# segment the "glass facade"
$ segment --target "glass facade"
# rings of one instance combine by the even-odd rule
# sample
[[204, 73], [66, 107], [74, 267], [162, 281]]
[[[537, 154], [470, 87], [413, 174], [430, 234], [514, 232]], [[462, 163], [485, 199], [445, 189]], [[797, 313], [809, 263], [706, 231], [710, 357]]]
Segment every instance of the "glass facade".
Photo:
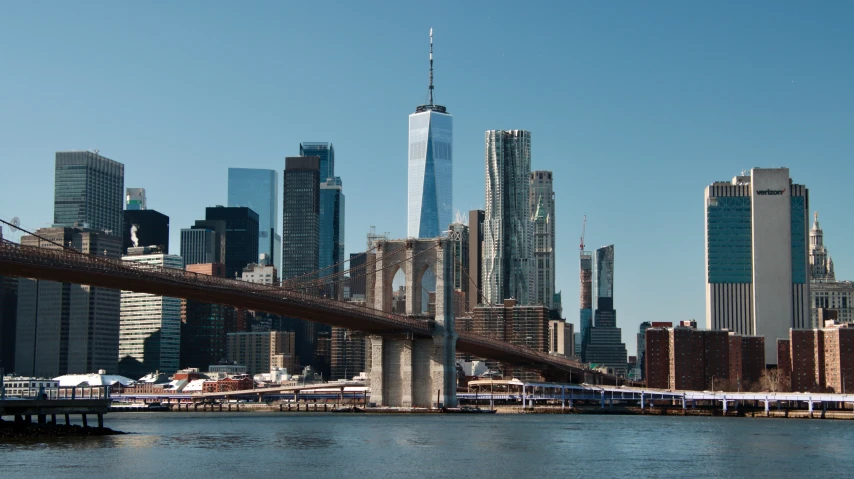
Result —
[[[345, 198], [342, 192], [342, 183], [340, 177], [328, 178], [325, 182], [320, 184], [319, 243], [319, 260], [318, 267], [323, 270], [320, 274], [324, 276], [343, 271], [345, 236]], [[343, 289], [340, 282], [336, 282], [324, 293], [329, 296], [343, 300]]]
[[[319, 260], [319, 213], [320, 205], [319, 160], [315, 157], [286, 157], [286, 168], [284, 172], [283, 193], [283, 242], [281, 279], [286, 280], [315, 272], [318, 268]], [[301, 279], [311, 278], [307, 276]]]
[[315, 156], [320, 159], [319, 168], [319, 176], [320, 182], [325, 182], [327, 179], [335, 176], [335, 171], [334, 167], [335, 163], [335, 154], [333, 144], [325, 142], [304, 142], [300, 144], [300, 156]]
[[258, 251], [259, 219], [258, 214], [248, 207], [226, 207], [218, 206], [206, 208], [206, 221], [225, 221], [225, 242], [226, 246], [222, 261], [225, 265], [226, 277], [230, 279], [239, 278], [243, 270], [247, 265], [258, 261]]
[[722, 196], [709, 198], [707, 206], [708, 269], [708, 283], [752, 283], [752, 245], [751, 200], [750, 196]]
[[127, 254], [128, 248], [136, 246], [158, 246], [163, 254], [169, 254], [169, 217], [155, 210], [127, 210], [123, 212], [123, 226], [122, 230], [123, 246], [123, 254]]
[[55, 176], [54, 226], [77, 226], [99, 231], [108, 230], [119, 237], [123, 219], [122, 214], [124, 203], [124, 165], [89, 151], [56, 152]]
[[408, 186], [408, 218], [407, 233], [409, 237], [420, 238], [439, 237], [452, 222], [452, 140], [453, 118], [449, 114], [433, 110], [422, 111], [409, 115]]
[[[258, 253], [267, 255], [273, 265], [279, 265], [280, 248], [281, 238], [276, 231], [277, 218], [278, 184], [278, 178], [276, 170], [239, 168], [228, 168], [228, 207], [249, 207], [258, 214], [259, 231], [258, 238]], [[252, 260], [257, 262], [258, 258]]]
[[808, 258], [808, 238], [804, 233], [807, 229], [807, 198], [804, 196], [791, 196], [791, 227], [792, 271], [792, 280], [793, 284], [806, 284], [808, 280], [807, 268]]
[[593, 279], [593, 307], [594, 311], [608, 311], [613, 310], [614, 276], [614, 244], [596, 249]]

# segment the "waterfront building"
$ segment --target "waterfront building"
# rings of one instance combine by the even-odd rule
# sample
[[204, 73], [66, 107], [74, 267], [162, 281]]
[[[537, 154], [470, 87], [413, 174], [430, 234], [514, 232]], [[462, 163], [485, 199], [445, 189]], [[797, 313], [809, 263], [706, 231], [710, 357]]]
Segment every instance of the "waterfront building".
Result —
[[672, 327], [664, 323], [652, 323], [645, 331], [644, 377], [647, 387], [680, 390], [721, 390], [728, 391], [747, 390], [758, 382], [765, 367], [764, 358], [764, 338], [744, 336], [725, 331], [698, 330], [693, 327], [683, 325]]
[[[228, 168], [228, 207], [246, 207], [258, 214], [258, 255], [265, 254], [271, 264], [280, 268], [281, 238], [276, 228], [278, 208], [278, 176], [276, 170], [243, 168]], [[259, 258], [252, 258], [252, 262], [258, 262]]]
[[155, 246], [166, 255], [169, 251], [169, 217], [155, 210], [138, 209], [123, 211], [123, 223], [121, 235], [123, 239], [122, 254], [126, 255], [130, 247]]
[[814, 224], [809, 232], [810, 238], [809, 267], [810, 273], [810, 295], [811, 317], [810, 323], [814, 328], [824, 325], [819, 316], [819, 310], [835, 311], [839, 322], [848, 324], [854, 322], [854, 282], [836, 280], [833, 262], [824, 242], [823, 231], [819, 224], [818, 213], [814, 213]]
[[343, 300], [343, 292], [342, 281], [339, 273], [344, 272], [345, 250], [345, 197], [342, 191], [342, 182], [340, 177], [329, 177], [320, 184], [318, 268], [320, 272], [321, 277], [336, 274], [336, 276], [325, 280], [323, 287], [325, 296], [339, 300]]
[[491, 304], [497, 304], [508, 298], [516, 299], [520, 304], [527, 305], [533, 301], [533, 283], [531, 275], [532, 247], [531, 243], [529, 201], [531, 162], [531, 133], [523, 130], [491, 130], [486, 132], [486, 175], [483, 256], [482, 272], [484, 302]]
[[55, 162], [55, 183], [54, 218], [53, 227], [76, 227], [105, 232], [120, 236], [119, 232], [122, 226], [122, 220], [124, 185], [124, 165], [100, 155], [96, 152], [80, 151], [57, 152]]
[[452, 222], [453, 184], [452, 152], [453, 136], [453, 118], [447, 111], [446, 107], [434, 103], [433, 94], [433, 45], [431, 28], [430, 33], [430, 75], [428, 91], [429, 95], [428, 103], [418, 106], [415, 112], [409, 115], [408, 142], [408, 213], [407, 236], [414, 238], [430, 238], [440, 236], [444, 227]]
[[365, 370], [366, 339], [361, 335], [355, 334], [350, 330], [338, 327], [331, 327], [331, 374], [329, 379], [334, 381], [340, 379], [349, 380]]
[[[168, 374], [174, 373], [179, 367], [181, 338], [181, 299], [132, 291], [121, 290], [118, 358], [120, 375], [137, 378], [156, 371]], [[132, 248], [122, 260], [129, 262], [182, 270], [184, 266], [181, 256], [164, 254], [156, 248], [146, 247]]]
[[[512, 299], [507, 299], [497, 306], [481, 305], [475, 308], [470, 319], [462, 319], [457, 325], [457, 329], [466, 330], [484, 336], [515, 344], [545, 353], [549, 353], [549, 310], [543, 306], [521, 305]], [[500, 371], [505, 378], [513, 377], [525, 381], [542, 381], [543, 379], [539, 372], [525, 369], [510, 365], [488, 360], [487, 364], [492, 371]], [[476, 360], [479, 358], [469, 357], [465, 360]]]
[[45, 393], [49, 394], [53, 390], [57, 390], [59, 386], [58, 380], [41, 377], [28, 377], [12, 375], [3, 375], [2, 388], [0, 395], [6, 398], [36, 398]]
[[[120, 294], [119, 290], [25, 278], [18, 278], [18, 303], [16, 329], [15, 368], [18, 375], [54, 377], [69, 373], [79, 373], [104, 369], [116, 372], [118, 360]], [[21, 245], [61, 251], [62, 246], [70, 247], [82, 253], [116, 259], [120, 258], [122, 238], [111, 234], [76, 228], [55, 227], [38, 229], [35, 236], [22, 236]]]
[[206, 208], [206, 221], [225, 221], [225, 241], [227, 246], [221, 260], [225, 265], [227, 278], [232, 279], [238, 278], [244, 267], [249, 264], [257, 262], [259, 257], [258, 249], [259, 217], [255, 211], [247, 207], [229, 207], [218, 206]]
[[147, 210], [146, 190], [143, 188], [126, 188], [126, 197], [125, 210], [130, 211]]
[[269, 373], [272, 368], [285, 368], [289, 371], [295, 371], [297, 366], [294, 353], [295, 338], [293, 332], [283, 332], [272, 331], [268, 332], [236, 332], [227, 334], [227, 359], [229, 363], [236, 363], [246, 366], [246, 372], [251, 376], [263, 373]]
[[716, 182], [705, 188], [706, 328], [717, 330], [725, 329], [744, 335], [765, 336], [765, 356], [767, 364], [777, 364], [776, 339], [786, 337], [789, 328], [805, 328], [810, 324], [807, 237], [808, 189], [791, 181], [788, 168], [753, 168], [748, 175], [735, 176], [730, 182]]
[[593, 325], [590, 329], [590, 338], [587, 345], [585, 361], [597, 366], [606, 368], [616, 375], [625, 376], [627, 372], [627, 350], [621, 338], [621, 329], [617, 327], [616, 314], [614, 307], [614, 245], [609, 245], [596, 249], [593, 276], [592, 295], [593, 305]]
[[850, 393], [854, 388], [854, 329], [847, 324], [838, 324], [829, 321], [825, 327], [813, 329], [790, 329], [789, 338], [778, 340], [778, 360], [777, 375], [781, 386], [780, 390], [800, 392], [819, 392]]
[[550, 309], [554, 309], [555, 279], [555, 203], [551, 171], [535, 171], [530, 174], [529, 198], [533, 250], [532, 276], [534, 285], [533, 292], [533, 304], [542, 304]]

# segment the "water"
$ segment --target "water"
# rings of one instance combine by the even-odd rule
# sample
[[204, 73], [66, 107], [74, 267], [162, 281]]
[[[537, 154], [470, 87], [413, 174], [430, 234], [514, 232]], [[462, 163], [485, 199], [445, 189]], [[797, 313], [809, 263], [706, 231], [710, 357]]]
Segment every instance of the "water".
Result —
[[136, 434], [120, 436], [20, 441], [0, 444], [0, 479], [44, 477], [69, 478], [161, 477], [220, 479], [256, 478], [421, 477], [437, 478], [480, 477], [506, 478], [549, 477], [752, 477], [848, 477], [854, 469], [854, 421], [688, 417], [564, 415], [372, 415], [284, 413], [114, 413], [107, 415], [106, 426]]

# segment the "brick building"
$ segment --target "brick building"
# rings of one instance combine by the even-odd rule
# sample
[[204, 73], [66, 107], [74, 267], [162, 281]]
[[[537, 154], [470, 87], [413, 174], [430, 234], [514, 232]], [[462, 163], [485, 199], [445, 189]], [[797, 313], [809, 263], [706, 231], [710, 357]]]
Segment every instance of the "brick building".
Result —
[[841, 393], [854, 390], [854, 328], [830, 324], [824, 329], [790, 329], [788, 340], [778, 340], [778, 376], [781, 390], [788, 390], [802, 392], [830, 392]]

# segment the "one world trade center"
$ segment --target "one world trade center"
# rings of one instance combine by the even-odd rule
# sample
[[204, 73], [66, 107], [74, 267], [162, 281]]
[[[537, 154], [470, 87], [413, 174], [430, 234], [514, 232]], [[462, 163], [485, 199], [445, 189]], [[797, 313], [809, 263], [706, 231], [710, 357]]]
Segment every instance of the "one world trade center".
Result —
[[408, 190], [408, 237], [421, 238], [437, 237], [444, 233], [452, 221], [452, 127], [453, 119], [444, 106], [433, 104], [433, 53], [431, 28], [430, 33], [430, 57], [429, 102], [416, 108], [416, 112], [409, 115]]

